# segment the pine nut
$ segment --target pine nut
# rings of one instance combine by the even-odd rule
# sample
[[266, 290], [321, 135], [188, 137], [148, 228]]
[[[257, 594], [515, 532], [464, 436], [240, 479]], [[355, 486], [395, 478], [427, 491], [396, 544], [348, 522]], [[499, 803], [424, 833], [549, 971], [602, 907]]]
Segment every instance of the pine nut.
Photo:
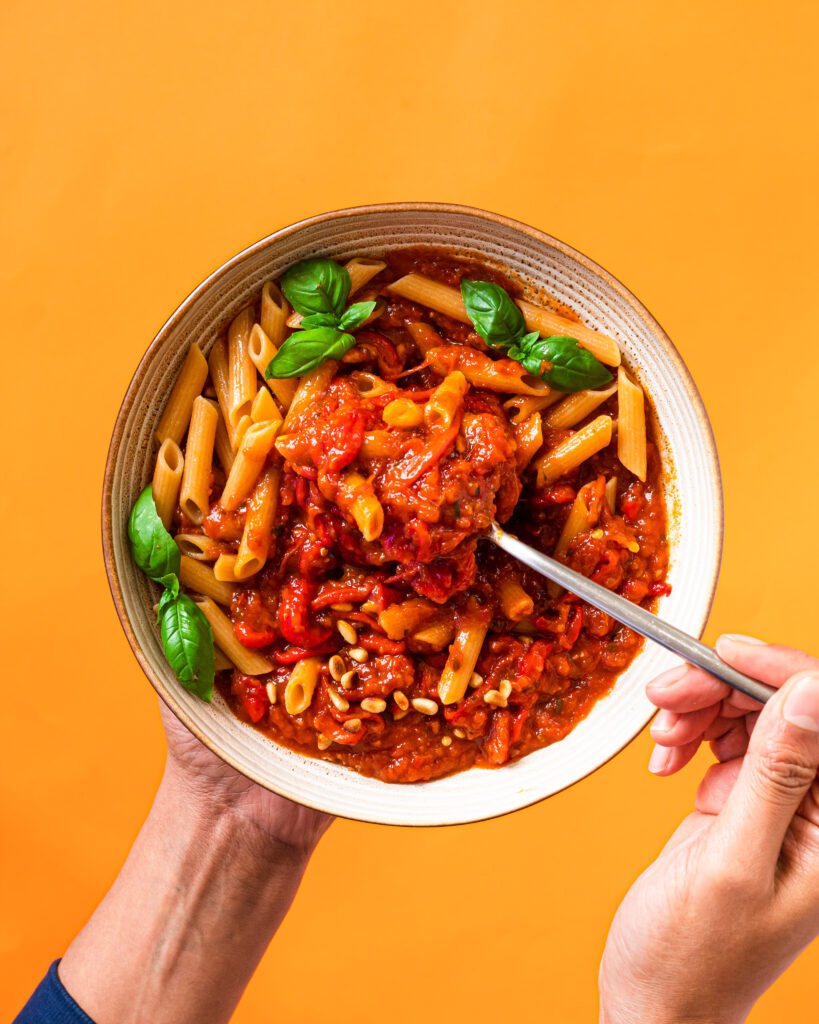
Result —
[[320, 554], [322, 557], [326, 557], [329, 553], [329, 549], [323, 546], [320, 549]]
[[353, 610], [353, 604], [346, 602], [341, 602], [339, 603], [335, 603], [330, 606], [332, 610], [344, 612], [348, 612]]
[[636, 541], [632, 541], [627, 545], [627, 549], [632, 553], [639, 553], [640, 549], [640, 545]]
[[411, 702], [413, 708], [422, 714], [431, 716], [437, 714], [438, 710], [438, 706], [435, 701], [427, 698], [414, 698]]
[[341, 712], [345, 712], [349, 710], [350, 705], [348, 700], [331, 689], [329, 689], [329, 696], [336, 709]]
[[328, 664], [330, 675], [336, 681], [340, 681], [344, 674], [345, 674], [346, 668], [344, 661], [340, 656], [336, 654], [331, 657]]
[[362, 710], [374, 713], [380, 713], [386, 710], [387, 704], [384, 699], [375, 697], [369, 697], [362, 700], [360, 703]]
[[323, 751], [329, 748], [333, 742], [331, 738], [328, 737], [321, 733], [317, 733], [317, 743], [318, 749]]
[[362, 663], [368, 660], [369, 653], [366, 649], [359, 647], [354, 647], [349, 649], [348, 653], [351, 658], [358, 663]]
[[352, 669], [344, 673], [341, 678], [340, 682], [343, 688], [348, 689], [352, 688], [353, 682], [356, 675], [356, 670]]
[[406, 711], [409, 707], [409, 701], [405, 694], [401, 690], [397, 690], [391, 695], [399, 709]]
[[268, 682], [266, 685], [266, 689], [267, 695], [271, 705], [275, 705], [277, 702], [277, 693], [275, 684], [272, 682]]
[[507, 705], [507, 701], [498, 690], [492, 689], [485, 694], [483, 699], [487, 704], [498, 707], [505, 708]]
[[498, 689], [502, 697], [506, 700], [510, 695], [512, 691], [512, 685], [511, 681], [507, 680], [503, 680], [500, 684]]
[[445, 735], [441, 740], [442, 746], [449, 747], [452, 743], [451, 737]]
[[454, 734], [457, 738], [462, 739], [466, 739], [466, 733], [460, 728], [454, 728]]
[[369, 613], [377, 613], [378, 611], [377, 605], [373, 601], [369, 600], [361, 604], [361, 611]]
[[344, 723], [344, 728], [348, 731], [352, 733], [356, 733], [361, 730], [362, 724], [361, 720], [357, 718], [354, 718], [349, 720]]
[[404, 718], [408, 714], [408, 710], [392, 710], [392, 716], [394, 721], [398, 721]]
[[358, 640], [357, 632], [351, 624], [345, 620], [339, 619], [336, 623], [336, 628], [347, 644], [356, 644]]
[[484, 681], [482, 676], [478, 672], [473, 672], [468, 685], [472, 688], [476, 688], [480, 686]]

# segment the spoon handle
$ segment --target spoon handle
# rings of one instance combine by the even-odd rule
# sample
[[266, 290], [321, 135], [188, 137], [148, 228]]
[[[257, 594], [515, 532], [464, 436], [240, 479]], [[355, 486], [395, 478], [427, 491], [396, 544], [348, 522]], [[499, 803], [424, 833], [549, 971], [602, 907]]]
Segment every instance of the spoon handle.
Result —
[[513, 535], [505, 532], [494, 520], [487, 536], [492, 542], [512, 556], [643, 636], [652, 640], [737, 690], [762, 703], [767, 701], [776, 689], [738, 671], [727, 664], [709, 647], [648, 611], [529, 546]]

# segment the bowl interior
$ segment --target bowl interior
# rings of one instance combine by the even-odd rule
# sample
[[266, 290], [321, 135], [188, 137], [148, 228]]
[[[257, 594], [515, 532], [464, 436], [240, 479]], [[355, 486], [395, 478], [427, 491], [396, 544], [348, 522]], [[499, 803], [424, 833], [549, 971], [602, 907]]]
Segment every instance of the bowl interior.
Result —
[[343, 259], [419, 244], [445, 246], [462, 255], [477, 254], [522, 281], [532, 298], [544, 291], [574, 309], [586, 323], [618, 339], [627, 363], [649, 392], [661, 448], [669, 516], [672, 594], [660, 603], [663, 617], [697, 637], [704, 627], [712, 601], [721, 554], [722, 502], [719, 469], [708, 419], [684, 363], [656, 321], [617, 280], [565, 244], [511, 220], [467, 208], [429, 204], [400, 204], [358, 209], [320, 216], [279, 231], [239, 254], [214, 273], [185, 300], [159, 332], [140, 363], [117, 418], [106, 468], [103, 507], [103, 536], [106, 565], [118, 613], [135, 654], [154, 687], [183, 722], [214, 751], [248, 777], [288, 798], [346, 817], [389, 824], [436, 825], [475, 821], [518, 809], [573, 784], [612, 757], [644, 727], [653, 711], [644, 694], [645, 682], [676, 659], [649, 642], [614, 687], [566, 739], [499, 770], [474, 769], [445, 779], [411, 785], [388, 785], [335, 765], [290, 752], [236, 719], [219, 696], [208, 706], [177, 683], [165, 660], [152, 611], [158, 592], [130, 561], [125, 527], [133, 502], [151, 477], [154, 452], [151, 433], [176, 379], [188, 342], [195, 339], [207, 351], [223, 327], [268, 278], [277, 277], [293, 262], [315, 255]]

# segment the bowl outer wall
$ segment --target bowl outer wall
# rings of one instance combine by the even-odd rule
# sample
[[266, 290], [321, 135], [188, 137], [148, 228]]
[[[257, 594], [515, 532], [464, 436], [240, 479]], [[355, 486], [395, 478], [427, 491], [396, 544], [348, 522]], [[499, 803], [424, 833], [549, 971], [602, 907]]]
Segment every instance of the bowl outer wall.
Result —
[[439, 780], [407, 786], [382, 783], [336, 765], [289, 751], [235, 718], [219, 695], [208, 706], [178, 684], [164, 659], [152, 609], [159, 591], [134, 566], [127, 547], [127, 520], [133, 501], [151, 477], [154, 448], [152, 431], [176, 377], [189, 341], [198, 341], [206, 351], [230, 319], [269, 280], [300, 259], [323, 255], [341, 259], [417, 244], [446, 246], [459, 255], [476, 254], [521, 280], [533, 300], [545, 292], [574, 309], [586, 323], [617, 338], [627, 364], [648, 390], [663, 462], [663, 480], [669, 511], [672, 594], [660, 602], [662, 616], [697, 637], [707, 621], [716, 585], [722, 548], [723, 514], [719, 467], [712, 431], [699, 394], [678, 352], [655, 319], [619, 281], [576, 250], [536, 229], [492, 213], [450, 204], [402, 203], [361, 207], [320, 215], [279, 230], [238, 254], [216, 270], [186, 298], [156, 335], [135, 372], [117, 418], [105, 468], [102, 523], [105, 564], [117, 612], [137, 660], [162, 699], [202, 742], [243, 774], [280, 795], [336, 815], [371, 822], [404, 825], [446, 825], [476, 821], [507, 813], [548, 797], [590, 774], [628, 744], [650, 720], [653, 710], [644, 693], [646, 681], [677, 659], [649, 642], [591, 713], [565, 739], [498, 770], [473, 769]]

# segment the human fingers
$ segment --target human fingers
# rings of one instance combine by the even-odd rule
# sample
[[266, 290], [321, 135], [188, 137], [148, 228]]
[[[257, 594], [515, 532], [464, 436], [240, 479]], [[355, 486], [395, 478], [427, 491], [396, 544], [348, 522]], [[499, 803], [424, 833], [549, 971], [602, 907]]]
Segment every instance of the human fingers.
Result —
[[[738, 634], [723, 634], [718, 638], [715, 646], [720, 657], [733, 667], [756, 679], [778, 688], [789, 678], [798, 672], [819, 669], [819, 660], [803, 651], [783, 645], [767, 644], [756, 638]], [[737, 708], [742, 712], [759, 709], [760, 703], [733, 689], [725, 701], [726, 708]]]
[[736, 782], [742, 767], [740, 760], [734, 760], [711, 765], [706, 772], [697, 790], [695, 798], [695, 809], [702, 814], [716, 815], [721, 812]]
[[719, 713], [720, 705], [716, 704], [699, 710], [686, 713], [679, 713], [665, 709], [661, 710], [652, 723], [650, 730], [651, 736], [656, 744], [667, 747], [683, 746], [696, 739], [701, 740], [709, 727]]
[[682, 664], [663, 673], [647, 685], [647, 696], [657, 707], [680, 713], [687, 713], [718, 704], [729, 695], [731, 691], [727, 684], [721, 682], [702, 670], [687, 664]]
[[673, 747], [656, 746], [652, 752], [648, 765], [649, 771], [658, 776], [667, 776], [675, 773], [689, 763], [696, 753], [700, 745], [701, 740], [697, 739], [681, 746]]
[[723, 844], [722, 857], [734, 851], [741, 857], [742, 870], [750, 875], [772, 877], [780, 855], [784, 838], [794, 816], [815, 780], [819, 763], [819, 670], [795, 674], [768, 702], [759, 717], [737, 780], [718, 819], [714, 840]]
[[750, 739], [744, 717], [733, 721], [729, 728], [721, 735], [710, 742], [711, 750], [719, 762], [731, 761], [744, 756], [747, 751]]

